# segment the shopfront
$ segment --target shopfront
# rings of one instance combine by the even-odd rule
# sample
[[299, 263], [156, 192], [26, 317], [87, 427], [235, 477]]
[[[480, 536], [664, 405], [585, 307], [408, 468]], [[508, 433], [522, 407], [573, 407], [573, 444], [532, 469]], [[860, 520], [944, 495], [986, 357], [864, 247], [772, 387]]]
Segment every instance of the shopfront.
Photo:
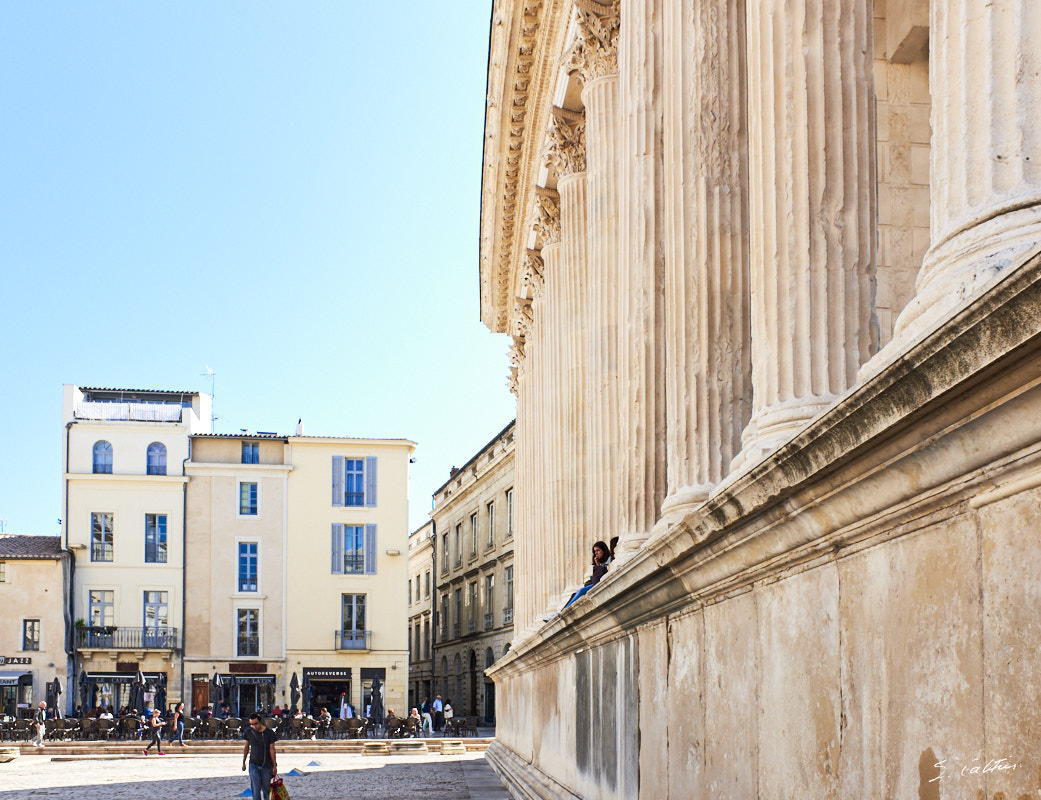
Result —
[[351, 700], [351, 668], [303, 668], [304, 684], [302, 701], [304, 711], [316, 719], [322, 708], [326, 708], [333, 717], [340, 717], [343, 706]]
[[221, 676], [223, 685], [222, 690], [218, 690], [230, 703], [233, 714], [245, 720], [252, 713], [269, 713], [274, 706], [275, 688], [275, 674], [265, 674], [239, 675], [228, 673]]
[[[86, 711], [103, 706], [110, 708], [117, 714], [124, 709], [138, 710], [135, 694], [136, 684], [136, 673], [122, 672], [93, 672], [81, 674], [79, 682], [79, 695], [78, 702]], [[166, 704], [167, 674], [155, 672], [145, 672], [143, 675], [145, 682], [142, 701], [145, 710], [157, 707], [163, 709]]]
[[0, 671], [0, 715], [13, 718], [27, 716], [34, 703], [33, 694], [33, 673], [14, 670]]

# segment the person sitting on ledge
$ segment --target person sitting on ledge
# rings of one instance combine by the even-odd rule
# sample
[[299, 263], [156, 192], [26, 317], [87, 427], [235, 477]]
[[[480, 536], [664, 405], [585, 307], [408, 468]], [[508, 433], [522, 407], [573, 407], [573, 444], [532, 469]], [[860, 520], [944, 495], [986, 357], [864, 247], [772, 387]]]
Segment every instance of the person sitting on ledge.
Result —
[[[580, 589], [574, 593], [565, 605], [562, 610], [567, 608], [584, 595], [603, 578], [607, 572], [609, 563], [612, 559], [612, 553], [606, 542], [598, 541], [592, 545], [592, 573], [590, 577]], [[547, 623], [561, 612], [556, 612], [544, 618]]]

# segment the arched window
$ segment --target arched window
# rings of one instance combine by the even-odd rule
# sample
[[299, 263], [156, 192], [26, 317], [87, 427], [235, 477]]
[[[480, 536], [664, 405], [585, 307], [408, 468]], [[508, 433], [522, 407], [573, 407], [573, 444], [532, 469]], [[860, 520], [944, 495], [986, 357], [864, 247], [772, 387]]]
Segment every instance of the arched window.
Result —
[[167, 475], [167, 449], [162, 443], [154, 442], [148, 446], [147, 453], [147, 475]]
[[112, 474], [112, 464], [113, 452], [111, 444], [106, 441], [102, 440], [95, 443], [93, 450], [93, 473], [98, 474]]
[[504, 647], [503, 654], [504, 657], [509, 651], [511, 646], [508, 642]]
[[485, 657], [486, 665], [486, 669], [492, 667], [495, 660], [494, 653], [492, 648], [488, 648], [486, 651], [486, 659]]

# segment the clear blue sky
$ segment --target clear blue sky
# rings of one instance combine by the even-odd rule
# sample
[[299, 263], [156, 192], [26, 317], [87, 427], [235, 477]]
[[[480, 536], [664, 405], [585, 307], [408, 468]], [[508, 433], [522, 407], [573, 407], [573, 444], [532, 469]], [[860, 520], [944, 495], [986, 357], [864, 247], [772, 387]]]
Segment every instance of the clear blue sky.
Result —
[[478, 230], [485, 84], [491, 0], [307, 1], [0, 2], [0, 273], [4, 341], [0, 351], [0, 516], [8, 533], [55, 534], [61, 511], [61, 384], [207, 390], [204, 367], [216, 370], [217, 431], [268, 430], [291, 434], [300, 416], [309, 434], [411, 438], [419, 443], [411, 476], [410, 528], [425, 521], [432, 491], [515, 415], [514, 401], [505, 386], [507, 340], [479, 323]]

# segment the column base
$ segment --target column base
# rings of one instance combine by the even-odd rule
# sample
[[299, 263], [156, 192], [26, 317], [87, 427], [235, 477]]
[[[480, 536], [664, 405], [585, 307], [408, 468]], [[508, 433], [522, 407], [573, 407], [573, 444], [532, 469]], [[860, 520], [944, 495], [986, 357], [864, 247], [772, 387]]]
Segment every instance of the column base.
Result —
[[723, 483], [728, 482], [737, 474], [747, 471], [796, 435], [814, 418], [832, 405], [838, 396], [827, 395], [775, 404], [755, 413], [742, 434], [742, 449], [731, 462], [729, 474]]
[[900, 314], [894, 326], [894, 341], [899, 340], [905, 345], [918, 340], [992, 285], [1001, 277], [1033, 257], [1041, 245], [1041, 205], [1034, 205], [1006, 212], [974, 225], [930, 248], [923, 263], [916, 295]]
[[659, 521], [654, 527], [654, 531], [670, 527], [706, 501], [715, 487], [711, 485], [684, 486], [669, 494], [663, 502]]

